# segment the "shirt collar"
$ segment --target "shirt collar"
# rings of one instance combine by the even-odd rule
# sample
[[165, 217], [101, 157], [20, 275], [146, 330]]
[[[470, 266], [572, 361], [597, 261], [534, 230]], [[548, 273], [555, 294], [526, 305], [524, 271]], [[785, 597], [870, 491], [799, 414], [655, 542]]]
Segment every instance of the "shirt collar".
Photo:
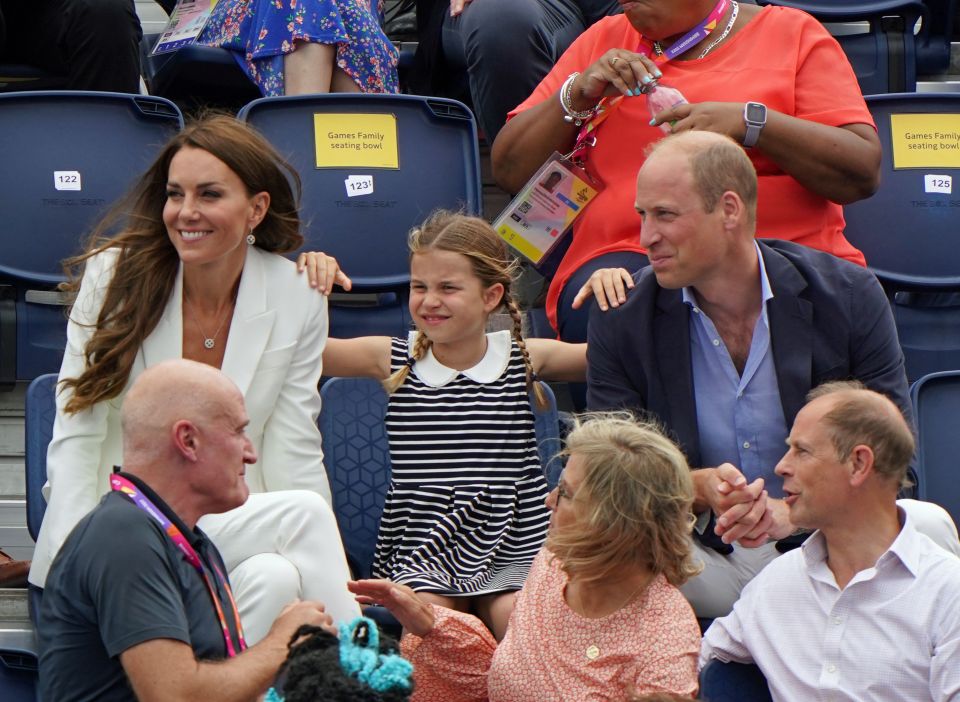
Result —
[[178, 528], [192, 546], [198, 551], [204, 539], [199, 529], [189, 529], [169, 506], [149, 485], [135, 475], [123, 471], [115, 465], [114, 472], [131, 481], [144, 495], [155, 506]]
[[[482, 359], [474, 367], [461, 371], [446, 367], [435, 358], [432, 348], [428, 348], [425, 356], [414, 364], [413, 371], [422, 382], [432, 387], [443, 387], [460, 374], [478, 383], [485, 384], [493, 382], [502, 375], [506, 368], [509, 358], [512, 338], [509, 329], [487, 334], [487, 349]], [[417, 332], [411, 331], [408, 340], [409, 348], [413, 347]]]
[[[874, 567], [878, 569], [882, 568], [892, 559], [898, 559], [903, 565], [914, 577], [918, 576], [920, 565], [920, 549], [917, 544], [918, 534], [915, 527], [906, 512], [898, 505], [897, 510], [901, 528], [897, 536], [888, 549], [878, 559]], [[828, 553], [825, 538], [819, 530], [813, 533], [802, 545], [801, 549], [807, 571], [811, 572], [821, 564], [825, 565]]]
[[[754, 241], [755, 250], [759, 264], [761, 292], [763, 306], [761, 311], [765, 322], [767, 321], [767, 308], [766, 304], [774, 295], [768, 278], [764, 261], [758, 243]], [[687, 286], [682, 288], [682, 301], [694, 308], [698, 307], [693, 286]]]

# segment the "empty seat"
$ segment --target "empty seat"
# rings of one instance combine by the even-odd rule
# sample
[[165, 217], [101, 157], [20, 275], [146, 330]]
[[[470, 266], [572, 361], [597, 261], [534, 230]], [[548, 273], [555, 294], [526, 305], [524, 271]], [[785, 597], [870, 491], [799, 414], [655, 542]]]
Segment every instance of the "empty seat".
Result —
[[960, 414], [960, 371], [945, 371], [924, 376], [911, 387], [911, 396], [917, 433], [917, 452], [918, 498], [938, 503], [949, 512], [955, 523], [960, 524], [960, 484], [957, 457], [960, 452], [960, 435], [957, 430], [957, 419]]

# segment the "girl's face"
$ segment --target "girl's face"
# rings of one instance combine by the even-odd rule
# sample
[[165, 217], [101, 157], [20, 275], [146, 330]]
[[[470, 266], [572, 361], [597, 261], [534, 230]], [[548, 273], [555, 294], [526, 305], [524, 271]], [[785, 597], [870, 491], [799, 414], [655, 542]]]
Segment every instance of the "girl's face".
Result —
[[488, 315], [498, 307], [503, 297], [504, 287], [500, 282], [486, 288], [474, 273], [470, 260], [462, 254], [446, 251], [429, 249], [412, 255], [409, 309], [416, 326], [436, 345], [451, 345], [461, 341], [472, 342], [484, 334]]
[[167, 197], [163, 210], [163, 219], [169, 237], [184, 264], [205, 264], [219, 261], [236, 262], [242, 269], [247, 245], [244, 237], [262, 221], [269, 205], [269, 193], [263, 192], [249, 196], [241, 178], [222, 161], [210, 153], [201, 149], [184, 147], [175, 154], [169, 166], [167, 188]]

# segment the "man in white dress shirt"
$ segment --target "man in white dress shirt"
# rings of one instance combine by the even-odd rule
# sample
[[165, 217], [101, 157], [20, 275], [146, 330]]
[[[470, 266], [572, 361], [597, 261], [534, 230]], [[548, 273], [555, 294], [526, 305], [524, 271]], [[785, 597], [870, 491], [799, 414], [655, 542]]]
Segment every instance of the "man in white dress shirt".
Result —
[[775, 701], [828, 699], [846, 702], [960, 700], [960, 560], [920, 533], [895, 500], [914, 449], [913, 435], [897, 407], [889, 400], [855, 382], [832, 382], [813, 390], [790, 431], [788, 451], [775, 470], [782, 477], [791, 524], [816, 531], [802, 547], [775, 560], [747, 585], [731, 614], [715, 621], [705, 636], [701, 652], [701, 667], [712, 659], [757, 664], [764, 673]]

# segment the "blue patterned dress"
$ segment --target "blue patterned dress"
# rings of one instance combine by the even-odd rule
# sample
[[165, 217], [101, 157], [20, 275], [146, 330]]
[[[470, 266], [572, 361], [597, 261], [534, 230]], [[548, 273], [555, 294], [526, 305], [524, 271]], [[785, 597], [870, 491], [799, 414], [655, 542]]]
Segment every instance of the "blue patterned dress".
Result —
[[397, 50], [383, 32], [377, 19], [378, 7], [371, 8], [368, 2], [376, 5], [383, 0], [220, 0], [197, 41], [201, 44], [223, 47], [232, 51], [241, 67], [266, 96], [284, 95], [283, 57], [294, 50], [295, 42], [301, 41], [336, 45], [336, 64], [358, 85], [363, 93], [397, 92]]

